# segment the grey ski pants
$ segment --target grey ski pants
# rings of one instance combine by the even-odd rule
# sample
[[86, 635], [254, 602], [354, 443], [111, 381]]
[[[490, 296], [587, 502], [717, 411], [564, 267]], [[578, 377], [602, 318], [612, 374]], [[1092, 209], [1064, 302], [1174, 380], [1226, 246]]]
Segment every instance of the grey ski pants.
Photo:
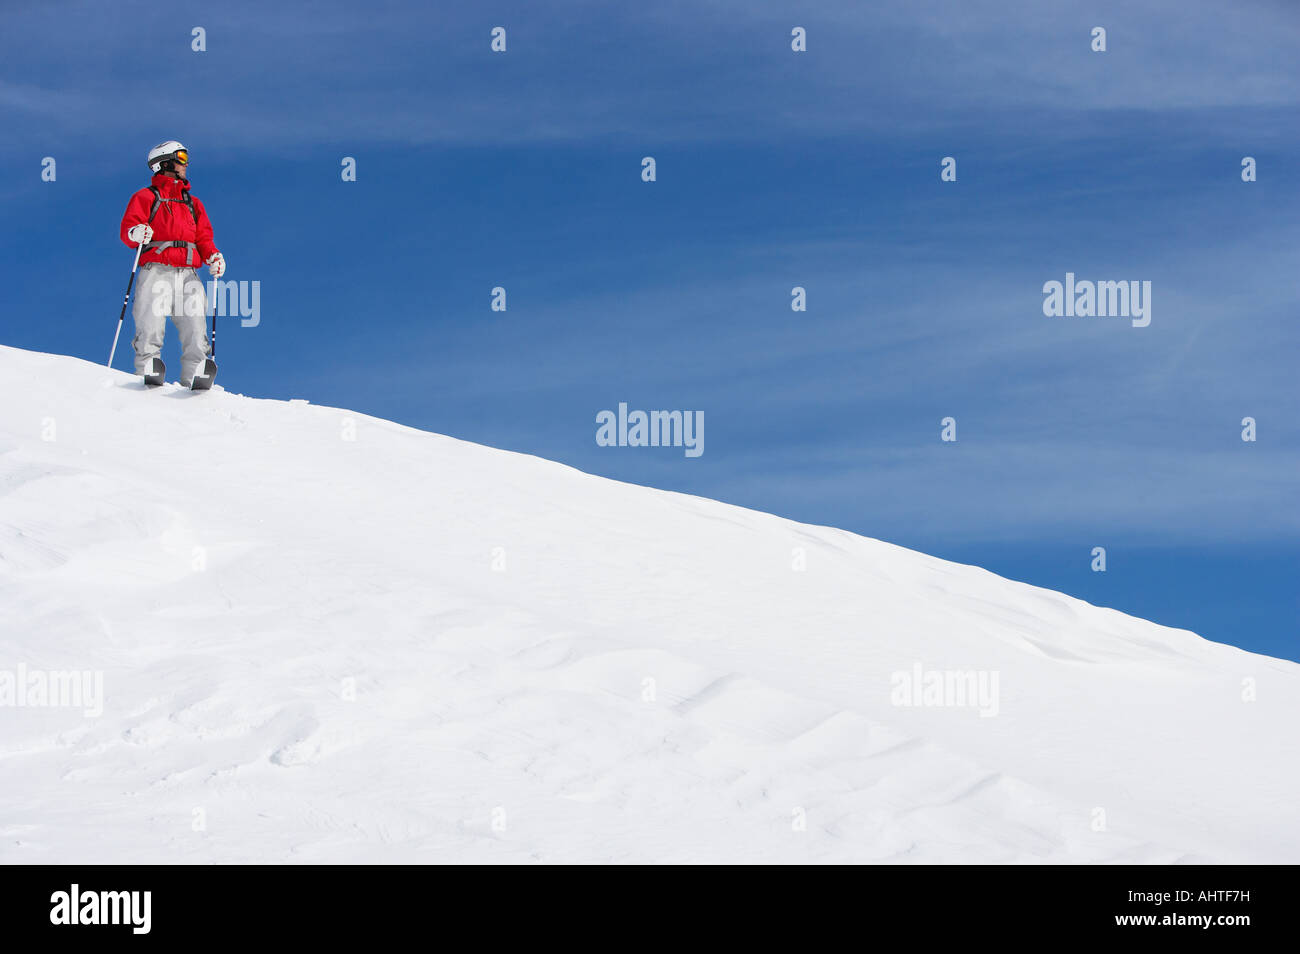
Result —
[[160, 355], [164, 340], [167, 320], [169, 316], [179, 332], [182, 351], [180, 382], [187, 383], [202, 365], [207, 353], [206, 302], [203, 284], [193, 268], [179, 268], [153, 263], [140, 266], [132, 312], [136, 331], [133, 340], [136, 373], [143, 373], [151, 358]]

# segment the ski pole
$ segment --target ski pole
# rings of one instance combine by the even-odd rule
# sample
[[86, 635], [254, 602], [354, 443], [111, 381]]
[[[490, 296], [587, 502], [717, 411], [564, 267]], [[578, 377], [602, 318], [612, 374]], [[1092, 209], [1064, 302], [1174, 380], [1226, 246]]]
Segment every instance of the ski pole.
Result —
[[109, 360], [108, 367], [112, 367], [114, 357], [127, 306], [131, 293], [142, 249], [145, 243], [142, 241], [137, 247], [136, 253], [121, 312], [115, 334]]
[[217, 305], [218, 285], [219, 279], [214, 275], [212, 287], [213, 290], [212, 295], [213, 300], [212, 305], [211, 332], [209, 353], [209, 357], [215, 361], [215, 357], [217, 326]]

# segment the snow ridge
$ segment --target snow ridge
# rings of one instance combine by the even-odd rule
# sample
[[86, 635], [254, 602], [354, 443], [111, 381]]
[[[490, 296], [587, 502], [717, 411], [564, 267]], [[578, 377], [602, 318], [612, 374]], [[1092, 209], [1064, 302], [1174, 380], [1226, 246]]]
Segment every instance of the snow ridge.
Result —
[[[709, 501], [593, 477], [556, 463], [467, 443], [339, 409], [168, 387], [147, 393], [133, 377], [75, 359], [0, 347], [0, 862], [181, 862], [1300, 862], [1300, 769], [1291, 735], [1300, 720], [1300, 668], [872, 539]], [[4, 701], [5, 672], [101, 672], [104, 711]], [[917, 672], [997, 673], [997, 712], [986, 718], [968, 704], [899, 704], [899, 686]]]

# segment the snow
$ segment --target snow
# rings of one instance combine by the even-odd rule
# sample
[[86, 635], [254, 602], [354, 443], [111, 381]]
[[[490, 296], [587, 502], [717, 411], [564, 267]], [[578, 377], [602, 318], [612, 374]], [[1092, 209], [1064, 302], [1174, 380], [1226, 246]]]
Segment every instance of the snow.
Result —
[[[0, 670], [101, 672], [103, 713], [0, 699], [0, 861], [30, 863], [185, 862], [1300, 862], [1300, 767], [1293, 734], [1300, 721], [1300, 668], [880, 541], [706, 500], [597, 478], [561, 465], [314, 404], [142, 387], [134, 377], [82, 361], [0, 347]], [[897, 704], [896, 682], [921, 669], [996, 676], [996, 706]]]

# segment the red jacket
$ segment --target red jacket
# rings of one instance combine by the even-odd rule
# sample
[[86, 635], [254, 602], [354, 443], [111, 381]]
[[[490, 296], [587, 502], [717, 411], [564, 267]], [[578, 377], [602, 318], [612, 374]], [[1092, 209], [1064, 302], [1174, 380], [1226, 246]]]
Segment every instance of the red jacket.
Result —
[[[191, 197], [198, 222], [184, 201], [162, 202], [151, 223], [153, 233], [152, 242], [176, 240], [195, 243], [198, 248], [196, 256], [189, 248], [179, 247], [145, 249], [140, 256], [140, 264], [157, 263], [180, 267], [200, 267], [217, 250], [213, 237], [213, 230], [203, 205], [197, 198]], [[120, 237], [127, 246], [134, 249], [137, 245], [128, 238], [127, 233], [133, 226], [147, 222], [155, 197], [148, 187], [137, 192], [131, 197], [121, 224]], [[152, 178], [152, 184], [164, 199], [182, 199], [190, 187], [190, 182], [156, 173]]]

